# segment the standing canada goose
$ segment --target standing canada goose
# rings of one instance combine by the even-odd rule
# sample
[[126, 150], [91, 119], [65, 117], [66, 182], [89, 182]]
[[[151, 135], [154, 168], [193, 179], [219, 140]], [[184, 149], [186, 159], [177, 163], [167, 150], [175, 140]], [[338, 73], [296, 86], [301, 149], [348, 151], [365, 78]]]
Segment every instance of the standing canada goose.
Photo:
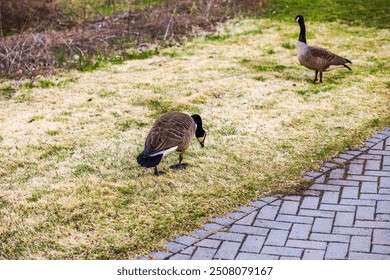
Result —
[[349, 60], [335, 54], [325, 49], [319, 47], [309, 46], [306, 43], [306, 31], [305, 27], [304, 18], [302, 15], [297, 15], [295, 19], [300, 25], [300, 31], [299, 38], [297, 44], [298, 59], [300, 64], [310, 69], [315, 70], [315, 75], [314, 84], [317, 80], [318, 71], [320, 74], [320, 83], [322, 83], [322, 72], [344, 67], [350, 70], [353, 70], [345, 63], [353, 63]]
[[184, 113], [178, 112], [168, 112], [159, 117], [153, 125], [146, 139], [143, 152], [137, 157], [137, 161], [141, 166], [149, 168], [154, 167], [154, 171], [155, 175], [161, 175], [165, 173], [157, 170], [157, 166], [165, 155], [174, 151], [179, 151], [179, 164], [171, 166], [171, 168], [178, 169], [182, 169], [186, 167], [186, 164], [181, 163], [183, 159], [183, 155], [186, 149], [190, 146], [193, 135], [195, 134], [201, 146], [204, 147], [206, 132], [203, 130], [201, 117], [197, 114], [190, 116]]

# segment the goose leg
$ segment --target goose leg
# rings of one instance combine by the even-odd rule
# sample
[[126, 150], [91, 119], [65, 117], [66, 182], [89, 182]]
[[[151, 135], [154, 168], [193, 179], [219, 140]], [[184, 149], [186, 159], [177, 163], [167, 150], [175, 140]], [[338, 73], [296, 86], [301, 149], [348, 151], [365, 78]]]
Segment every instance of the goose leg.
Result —
[[318, 73], [318, 70], [315, 70], [315, 77], [313, 83], [316, 83], [317, 79], [318, 81], [317, 77]]
[[322, 74], [323, 74], [320, 70], [320, 83], [322, 83]]
[[175, 169], [183, 169], [187, 167], [187, 164], [183, 163], [183, 164], [181, 163], [183, 159], [183, 152], [179, 154], [179, 164], [170, 166], [170, 168]]
[[155, 166], [154, 169], [154, 173], [157, 177], [158, 176], [165, 174], [163, 171], [159, 171], [157, 168], [157, 166]]

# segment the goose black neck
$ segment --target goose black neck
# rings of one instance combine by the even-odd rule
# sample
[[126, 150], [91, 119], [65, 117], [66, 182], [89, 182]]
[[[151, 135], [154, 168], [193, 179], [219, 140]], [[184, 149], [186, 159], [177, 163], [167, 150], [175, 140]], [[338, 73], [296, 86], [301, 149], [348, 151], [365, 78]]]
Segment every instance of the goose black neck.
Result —
[[305, 24], [303, 18], [299, 21], [300, 28], [300, 32], [298, 41], [302, 42], [306, 44], [306, 33]]
[[205, 132], [203, 129], [202, 124], [202, 120], [200, 116], [196, 114], [191, 116], [193, 119], [196, 125], [196, 129], [195, 133], [196, 137], [203, 137]]

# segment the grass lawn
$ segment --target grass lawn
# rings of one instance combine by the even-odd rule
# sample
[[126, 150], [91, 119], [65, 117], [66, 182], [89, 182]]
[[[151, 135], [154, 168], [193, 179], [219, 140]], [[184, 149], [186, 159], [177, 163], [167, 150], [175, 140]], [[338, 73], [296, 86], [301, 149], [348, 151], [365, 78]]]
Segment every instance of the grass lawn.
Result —
[[[196, 38], [178, 46], [163, 50], [160, 54], [143, 60], [134, 60], [85, 73], [73, 72], [48, 80], [40, 80], [14, 91], [12, 80], [2, 86], [0, 97], [0, 259], [119, 259], [136, 258], [152, 250], [161, 249], [166, 241], [196, 229], [212, 217], [219, 216], [259, 195], [290, 194], [302, 188], [301, 176], [308, 170], [316, 170], [324, 160], [329, 160], [338, 152], [358, 145], [373, 132], [389, 125], [390, 91], [390, 30], [332, 22], [312, 21], [310, 14], [305, 13], [309, 44], [325, 47], [351, 60], [353, 71], [341, 70], [324, 73], [323, 84], [311, 84], [315, 72], [298, 65], [295, 47], [299, 28], [292, 15], [291, 21], [267, 18], [232, 21], [221, 27], [219, 34]], [[172, 154], [163, 160], [159, 167], [168, 173], [159, 177], [137, 165], [135, 158], [143, 148], [144, 141], [151, 125], [160, 114], [172, 110], [201, 114], [208, 137], [202, 150], [195, 140], [183, 159], [190, 166], [184, 171], [169, 170], [168, 166], [178, 162], [178, 154]]]

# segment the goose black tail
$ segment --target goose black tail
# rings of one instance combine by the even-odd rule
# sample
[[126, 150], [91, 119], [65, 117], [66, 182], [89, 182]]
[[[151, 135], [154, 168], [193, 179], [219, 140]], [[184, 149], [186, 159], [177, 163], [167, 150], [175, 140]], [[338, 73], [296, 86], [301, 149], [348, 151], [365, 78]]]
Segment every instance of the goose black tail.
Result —
[[143, 152], [137, 157], [137, 161], [141, 166], [149, 168], [157, 166], [160, 162], [163, 156], [162, 154], [157, 156], [151, 157], [147, 155], [143, 154], [145, 153]]

